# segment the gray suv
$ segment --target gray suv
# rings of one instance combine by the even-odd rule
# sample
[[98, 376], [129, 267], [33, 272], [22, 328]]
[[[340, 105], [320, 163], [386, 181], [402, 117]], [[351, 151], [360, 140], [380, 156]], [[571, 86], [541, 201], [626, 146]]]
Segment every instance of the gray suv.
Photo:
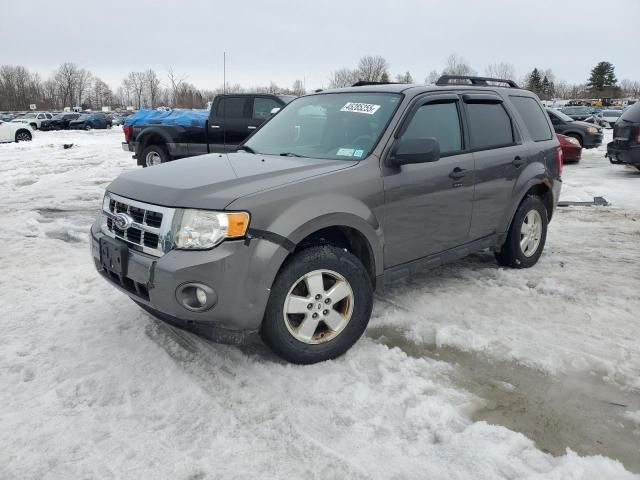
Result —
[[99, 273], [148, 312], [165, 321], [220, 341], [240, 342], [247, 333], [258, 332], [272, 350], [290, 362], [312, 363], [337, 357], [351, 347], [363, 333], [371, 315], [373, 291], [421, 269], [433, 267], [483, 249], [492, 249], [499, 264], [522, 269], [535, 265], [543, 250], [548, 226], [559, 195], [562, 156], [552, 125], [535, 95], [510, 82], [476, 77], [442, 77], [435, 86], [387, 84], [361, 86], [320, 92], [295, 99], [250, 136], [235, 153], [206, 155], [121, 174], [107, 187], [100, 216], [91, 229], [92, 256]]

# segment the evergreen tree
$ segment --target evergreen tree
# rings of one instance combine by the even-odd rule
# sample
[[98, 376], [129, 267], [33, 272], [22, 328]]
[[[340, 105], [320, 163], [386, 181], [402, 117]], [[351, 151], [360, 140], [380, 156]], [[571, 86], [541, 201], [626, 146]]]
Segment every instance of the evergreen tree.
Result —
[[592, 69], [587, 85], [591, 90], [601, 92], [608, 88], [615, 88], [617, 83], [617, 79], [614, 72], [615, 68], [614, 65], [609, 62], [601, 61]]
[[528, 79], [527, 85], [527, 89], [537, 94], [541, 93], [542, 87], [542, 81], [540, 73], [538, 69], [534, 68], [530, 75]]
[[381, 82], [385, 83], [390, 81], [389, 78], [388, 74], [386, 71], [382, 73], [381, 78]]

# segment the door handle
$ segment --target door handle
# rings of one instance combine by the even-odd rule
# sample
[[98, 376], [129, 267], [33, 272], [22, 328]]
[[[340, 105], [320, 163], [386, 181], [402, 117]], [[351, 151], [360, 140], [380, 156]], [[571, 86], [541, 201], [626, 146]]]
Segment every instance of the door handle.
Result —
[[521, 156], [516, 156], [512, 162], [513, 165], [517, 168], [525, 164], [525, 160], [520, 157]]
[[212, 130], [213, 129], [217, 129], [221, 127], [218, 125], [211, 125]]
[[452, 179], [457, 180], [463, 178], [466, 174], [466, 170], [459, 167], [455, 167], [450, 173], [448, 176]]
[[249, 126], [247, 127], [249, 130], [253, 130], [257, 128], [256, 126]]

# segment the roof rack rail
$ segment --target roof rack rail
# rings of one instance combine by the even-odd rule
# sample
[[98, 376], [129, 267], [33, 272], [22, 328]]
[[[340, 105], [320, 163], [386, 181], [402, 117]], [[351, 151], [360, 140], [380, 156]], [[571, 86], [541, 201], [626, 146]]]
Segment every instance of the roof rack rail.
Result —
[[436, 85], [439, 86], [445, 86], [453, 84], [452, 80], [468, 80], [472, 86], [491, 86], [486, 82], [502, 83], [507, 85], [511, 88], [520, 88], [514, 81], [506, 79], [500, 79], [487, 77], [483, 77], [460, 75], [443, 75], [437, 80]]
[[376, 85], [398, 84], [403, 83], [401, 82], [381, 81], [370, 81], [360, 80], [353, 84], [352, 87], [353, 87]]

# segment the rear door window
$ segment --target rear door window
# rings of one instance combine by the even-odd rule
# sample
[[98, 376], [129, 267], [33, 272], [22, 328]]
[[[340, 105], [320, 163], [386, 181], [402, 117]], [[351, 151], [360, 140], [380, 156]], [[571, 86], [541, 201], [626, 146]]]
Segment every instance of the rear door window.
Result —
[[465, 107], [467, 116], [472, 146], [473, 149], [480, 150], [502, 147], [515, 144], [512, 122], [506, 111], [501, 103], [467, 103]]
[[518, 112], [531, 136], [534, 141], [543, 141], [552, 139], [552, 133], [544, 113], [537, 101], [533, 98], [524, 96], [510, 96], [511, 100], [515, 108]]

